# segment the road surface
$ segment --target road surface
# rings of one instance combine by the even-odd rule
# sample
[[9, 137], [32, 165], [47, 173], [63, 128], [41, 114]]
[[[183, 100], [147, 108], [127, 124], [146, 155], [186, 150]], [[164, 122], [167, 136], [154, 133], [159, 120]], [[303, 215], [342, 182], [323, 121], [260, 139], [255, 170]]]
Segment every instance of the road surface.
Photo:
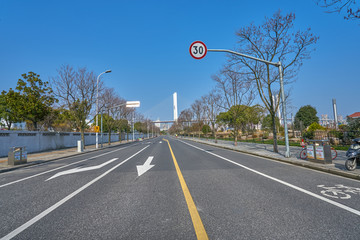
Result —
[[102, 150], [0, 174], [0, 239], [252, 239], [360, 239], [360, 182], [332, 175], [245, 154], [169, 137], [159, 137], [154, 139]]

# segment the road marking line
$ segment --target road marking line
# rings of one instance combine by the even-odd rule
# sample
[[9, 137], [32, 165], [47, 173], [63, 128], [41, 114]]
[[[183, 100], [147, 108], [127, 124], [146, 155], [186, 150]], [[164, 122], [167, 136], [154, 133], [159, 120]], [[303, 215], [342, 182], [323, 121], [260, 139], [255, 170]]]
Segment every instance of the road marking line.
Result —
[[179, 140], [181, 142], [197, 149], [205, 152], [212, 155], [229, 162], [250, 171], [267, 178], [282, 184], [299, 191], [316, 198], [343, 209], [350, 212], [360, 216], [360, 211], [354, 209], [342, 204], [326, 198], [314, 193], [289, 183], [276, 178], [270, 176], [253, 169], [250, 168], [238, 163], [216, 154], [205, 150], [196, 146], [190, 144], [183, 141]]
[[150, 146], [146, 146], [139, 151], [107, 171], [94, 179], [83, 186], [77, 190], [67, 196], [55, 204], [39, 214], [30, 220], [19, 227], [0, 239], [1, 240], [7, 240], [11, 239], [44, 217], [53, 211], [72, 198], [105, 176], [126, 162]]
[[154, 157], [153, 156], [149, 156], [148, 158], [143, 165], [136, 165], [138, 176], [138, 177], [140, 176], [149, 170], [156, 165], [150, 165], [150, 164]]
[[99, 169], [117, 160], [118, 160], [118, 158], [114, 158], [110, 160], [99, 165], [92, 166], [83, 168], [76, 167], [78, 168], [71, 169], [56, 173], [56, 174], [44, 181], [48, 181], [57, 177], [70, 174], [87, 171], [90, 171]]
[[108, 152], [98, 155], [97, 155], [93, 157], [82, 160], [69, 164], [53, 169], [40, 173], [27, 177], [11, 182], [1, 185], [0, 184], [0, 188], [17, 183], [23, 181], [39, 176], [44, 174], [58, 170], [72, 165], [76, 164], [92, 159], [109, 154], [123, 149], [127, 148], [129, 147], [125, 147], [112, 151]]
[[208, 237], [206, 231], [204, 227], [201, 219], [191, 195], [183, 176], [177, 162], [169, 142], [168, 140], [164, 139], [168, 144], [176, 170], [179, 179], [183, 192], [188, 208], [193, 224], [197, 239], [208, 239]]

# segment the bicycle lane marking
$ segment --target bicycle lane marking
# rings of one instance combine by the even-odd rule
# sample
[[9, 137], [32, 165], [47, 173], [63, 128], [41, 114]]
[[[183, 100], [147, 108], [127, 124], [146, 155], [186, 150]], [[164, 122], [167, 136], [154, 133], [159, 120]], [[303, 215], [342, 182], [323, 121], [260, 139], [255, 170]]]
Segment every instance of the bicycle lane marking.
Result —
[[360, 194], [360, 188], [346, 186], [342, 184], [336, 184], [335, 186], [331, 186], [327, 187], [324, 185], [317, 185], [318, 188], [326, 189], [320, 192], [325, 196], [337, 199], [350, 199], [351, 197], [350, 193], [351, 194], [358, 195]]
[[92, 180], [64, 198], [53, 205], [33, 218], [28, 221], [5, 236], [1, 238], [0, 239], [1, 240], [7, 240], [11, 239], [19, 234], [34, 224], [53, 211], [62, 205], [66, 202], [71, 199], [84, 190], [117, 168], [128, 161], [129, 160], [137, 155], [144, 150], [150, 146], [148, 145], [137, 152], [123, 161], [118, 164], [99, 176]]
[[128, 147], [129, 146], [125, 147], [108, 152], [98, 155], [88, 158], [72, 163], [66, 165], [53, 169], [33, 175], [23, 178], [17, 180], [1, 185], [0, 184], [0, 188], [14, 184], [20, 182], [33, 178], [39, 176], [64, 168], [76, 164], [89, 160], [106, 155], [114, 152], [122, 150], [128, 148]]
[[245, 166], [243, 165], [221, 156], [211, 152], [209, 152], [203, 149], [185, 142], [180, 140], [177, 140], [183, 143], [199, 150], [207, 153], [238, 166], [269, 179], [284, 185], [301, 192], [333, 205], [335, 206], [343, 209], [359, 216], [360, 216], [360, 211], [357, 210], [349, 207], [345, 205], [326, 198], [324, 197], [304, 189], [289, 183], [263, 173]]
[[195, 204], [188, 188], [180, 169], [178, 165], [177, 161], [173, 152], [169, 141], [165, 139], [164, 139], [168, 144], [168, 145], [173, 161], [175, 167], [180, 183], [188, 208], [193, 224], [197, 239], [206, 240], [208, 239], [208, 236], [204, 227], [202, 221], [198, 212]]

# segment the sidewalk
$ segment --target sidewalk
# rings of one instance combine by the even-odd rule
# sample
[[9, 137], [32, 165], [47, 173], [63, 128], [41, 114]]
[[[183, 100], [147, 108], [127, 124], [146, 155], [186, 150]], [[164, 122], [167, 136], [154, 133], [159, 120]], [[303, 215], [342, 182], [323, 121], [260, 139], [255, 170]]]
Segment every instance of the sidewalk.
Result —
[[[89, 145], [88, 144], [82, 153], [77, 152], [77, 148], [69, 148], [57, 150], [52, 150], [43, 152], [35, 153], [29, 153], [28, 156], [27, 163], [25, 164], [18, 165], [12, 166], [8, 165], [8, 159], [9, 158], [5, 157], [0, 158], [0, 173], [9, 171], [30, 166], [33, 165], [55, 160], [62, 158], [78, 155], [94, 151], [98, 151], [102, 148], [96, 149], [96, 145]], [[120, 142], [114, 142], [110, 144], [112, 145], [104, 144], [102, 149], [104, 149], [121, 145], [128, 143], [127, 141], [124, 141]]]
[[353, 171], [347, 171], [344, 165], [346, 158], [345, 151], [337, 151], [338, 155], [334, 161], [333, 159], [333, 164], [325, 164], [309, 162], [308, 160], [301, 160], [300, 155], [301, 147], [296, 147], [290, 146], [290, 158], [284, 158], [286, 147], [278, 145], [279, 153], [273, 153], [273, 146], [274, 145], [243, 142], [238, 142], [238, 146], [234, 146], [234, 144], [232, 141], [218, 140], [218, 143], [215, 143], [213, 139], [204, 139], [192, 138], [184, 137], [184, 139], [219, 147], [246, 153], [257, 156], [269, 158], [275, 160], [292, 164], [313, 169], [354, 179], [360, 180], [360, 167]]

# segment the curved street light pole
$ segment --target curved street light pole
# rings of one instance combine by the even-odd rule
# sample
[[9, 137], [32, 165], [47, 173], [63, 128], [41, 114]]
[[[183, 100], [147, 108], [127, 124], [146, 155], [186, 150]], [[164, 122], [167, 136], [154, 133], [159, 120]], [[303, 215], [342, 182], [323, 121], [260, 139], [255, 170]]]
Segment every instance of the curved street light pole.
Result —
[[[97, 89], [96, 104], [96, 126], [98, 126], [98, 111], [99, 109], [98, 104], [99, 86], [98, 87], [99, 83], [99, 80], [101, 75], [106, 73], [110, 73], [112, 71], [110, 70], [106, 70], [106, 71], [99, 74], [97, 78]], [[98, 131], [96, 131], [96, 149], [98, 149]]]

